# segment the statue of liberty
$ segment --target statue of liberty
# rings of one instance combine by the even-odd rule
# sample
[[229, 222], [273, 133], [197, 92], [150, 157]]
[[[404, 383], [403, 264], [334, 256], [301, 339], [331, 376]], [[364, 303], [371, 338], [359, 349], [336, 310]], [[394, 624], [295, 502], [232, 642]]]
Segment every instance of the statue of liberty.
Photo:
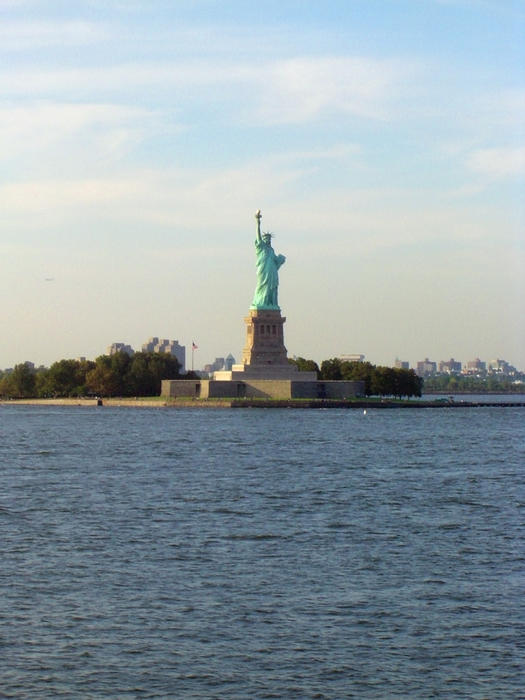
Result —
[[285, 261], [285, 256], [276, 254], [271, 244], [272, 233], [266, 232], [261, 235], [260, 222], [262, 217], [260, 209], [254, 214], [257, 221], [257, 236], [255, 241], [257, 276], [257, 283], [252, 304], [250, 309], [265, 310], [280, 310], [278, 304], [278, 270]]

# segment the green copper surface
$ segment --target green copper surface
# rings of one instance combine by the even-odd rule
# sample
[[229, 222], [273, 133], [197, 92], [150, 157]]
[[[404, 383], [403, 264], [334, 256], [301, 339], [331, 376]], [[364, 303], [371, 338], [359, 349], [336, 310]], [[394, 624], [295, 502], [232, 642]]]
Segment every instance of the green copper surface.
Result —
[[260, 227], [261, 213], [259, 209], [255, 216], [257, 223], [257, 236], [255, 242], [257, 277], [257, 283], [251, 307], [252, 309], [263, 310], [279, 310], [278, 301], [278, 270], [285, 261], [285, 256], [276, 254], [271, 244], [271, 234], [267, 233], [261, 234]]

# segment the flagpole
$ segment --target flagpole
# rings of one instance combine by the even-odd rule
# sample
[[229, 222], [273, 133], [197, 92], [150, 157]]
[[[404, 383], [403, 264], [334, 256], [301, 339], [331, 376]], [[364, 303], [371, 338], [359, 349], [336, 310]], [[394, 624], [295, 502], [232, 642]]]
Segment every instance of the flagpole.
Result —
[[191, 370], [193, 373], [194, 369], [194, 352], [197, 348], [198, 346], [196, 345], [194, 341], [192, 341], [192, 357]]

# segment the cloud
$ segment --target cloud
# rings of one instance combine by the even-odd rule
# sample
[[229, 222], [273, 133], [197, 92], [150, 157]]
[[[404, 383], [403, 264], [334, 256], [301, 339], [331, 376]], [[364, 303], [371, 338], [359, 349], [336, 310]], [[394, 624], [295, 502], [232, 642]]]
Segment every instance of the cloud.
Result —
[[499, 178], [520, 175], [525, 175], [525, 147], [517, 147], [513, 148], [490, 148], [480, 149], [471, 153], [467, 160], [468, 167], [475, 172], [495, 178]]
[[36, 181], [8, 184], [0, 187], [3, 208], [29, 215], [45, 211], [58, 210], [63, 211], [67, 209], [75, 211], [77, 207], [84, 205], [101, 205], [106, 203], [119, 201], [124, 204], [133, 201], [134, 197], [143, 191], [139, 180], [110, 178], [97, 178], [93, 179], [81, 179], [74, 181], [54, 180]]
[[324, 161], [344, 161], [350, 158], [354, 158], [362, 152], [362, 148], [359, 144], [349, 143], [339, 143], [334, 145], [323, 148], [315, 148], [298, 151], [291, 150], [270, 155], [265, 158], [268, 164], [273, 163], [275, 167], [283, 163], [305, 162], [316, 163]]
[[161, 119], [159, 114], [147, 109], [124, 105], [86, 103], [78, 104], [63, 102], [38, 101], [29, 103], [0, 106], [0, 160], [29, 158], [35, 168], [39, 162], [45, 166], [47, 156], [49, 168], [58, 161], [70, 160], [71, 164], [82, 154], [93, 159], [121, 153], [142, 139], [146, 131], [157, 127]]
[[58, 22], [42, 21], [23, 21], [13, 20], [0, 23], [0, 51], [19, 51], [46, 48], [53, 46], [74, 46], [92, 44], [108, 38], [110, 34], [100, 25], [85, 21], [62, 21]]
[[159, 245], [168, 249], [193, 245], [204, 248], [225, 236], [233, 240], [251, 230], [254, 211], [259, 207], [263, 210], [265, 226], [279, 234], [285, 231], [288, 243], [325, 259], [371, 254], [375, 251], [423, 250], [429, 246], [433, 250], [455, 250], [490, 237], [498, 217], [489, 207], [479, 207], [475, 212], [453, 200], [446, 206], [436, 197], [435, 201], [422, 200], [418, 192], [410, 189], [382, 188], [333, 188], [313, 190], [302, 186], [305, 169], [293, 161], [276, 169], [272, 157], [248, 163], [242, 168], [221, 169], [217, 171], [176, 169], [136, 170], [127, 174], [70, 180], [46, 180], [0, 185], [1, 216], [6, 234], [27, 240], [39, 237], [43, 231], [82, 242], [87, 234], [90, 239], [126, 242], [127, 247], [139, 245], [147, 233], [147, 247], [154, 249]]
[[71, 68], [49, 67], [44, 68], [28, 67], [21, 67], [0, 73], [0, 78], [4, 96], [23, 97], [31, 96], [45, 98], [51, 98], [66, 92], [70, 95], [79, 96], [112, 92], [124, 93], [127, 89], [135, 93], [139, 88], [162, 86], [186, 86], [206, 84], [212, 84], [218, 80], [222, 82], [230, 75], [227, 67], [217, 68], [200, 62], [187, 64], [142, 62], [96, 67], [79, 67]]
[[72, 237], [79, 236], [89, 221], [97, 220], [97, 226], [90, 235], [105, 237], [110, 230], [113, 235], [123, 237], [129, 229], [148, 231], [148, 244], [153, 246], [155, 239], [162, 239], [168, 229], [187, 239], [187, 243], [198, 231], [204, 245], [208, 245], [211, 231], [223, 232], [235, 224], [239, 211], [255, 211], [259, 201], [279, 200], [291, 188], [302, 172], [287, 167], [276, 173], [272, 167], [251, 163], [243, 169], [222, 169], [216, 172], [193, 169], [136, 169], [125, 173], [88, 178], [65, 179], [51, 178], [0, 185], [0, 216], [8, 231], [24, 232], [31, 238], [38, 230], [71, 231]]
[[398, 94], [402, 81], [412, 72], [408, 66], [398, 61], [377, 60], [355, 57], [306, 57], [279, 61], [262, 67], [258, 79], [260, 97], [255, 112], [260, 121], [274, 123], [301, 123], [337, 112], [366, 118], [383, 119], [388, 117], [390, 109], [389, 102]]
[[111, 66], [74, 68], [21, 68], [0, 72], [0, 81], [5, 97], [59, 98], [66, 91], [73, 99], [99, 97], [105, 93], [137, 96], [138, 91], [153, 88], [162, 88], [164, 95], [167, 90], [182, 89], [182, 96], [174, 95], [173, 100], [182, 99], [186, 103], [204, 98], [218, 103], [232, 101], [232, 113], [238, 114], [241, 101], [244, 121], [255, 121], [259, 124], [280, 124], [301, 123], [338, 113], [370, 119], [385, 119], [390, 116], [392, 107], [413, 71], [412, 67], [395, 60], [375, 60], [356, 57], [317, 57], [263, 62], [201, 61], [153, 62], [129, 63]]
[[488, 94], [483, 94], [476, 98], [467, 113], [471, 120], [476, 119], [493, 126], [498, 127], [511, 128], [516, 127], [521, 129], [525, 120], [525, 89], [521, 88], [514, 88], [495, 91]]

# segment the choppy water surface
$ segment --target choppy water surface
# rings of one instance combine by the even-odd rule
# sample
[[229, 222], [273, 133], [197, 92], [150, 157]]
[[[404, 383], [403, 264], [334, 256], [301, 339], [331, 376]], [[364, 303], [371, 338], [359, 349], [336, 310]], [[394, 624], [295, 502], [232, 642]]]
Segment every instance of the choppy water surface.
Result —
[[524, 616], [525, 408], [367, 411], [347, 410], [218, 410], [75, 408], [0, 406], [0, 619], [1, 697], [30, 698], [513, 698], [524, 697], [525, 620]]

